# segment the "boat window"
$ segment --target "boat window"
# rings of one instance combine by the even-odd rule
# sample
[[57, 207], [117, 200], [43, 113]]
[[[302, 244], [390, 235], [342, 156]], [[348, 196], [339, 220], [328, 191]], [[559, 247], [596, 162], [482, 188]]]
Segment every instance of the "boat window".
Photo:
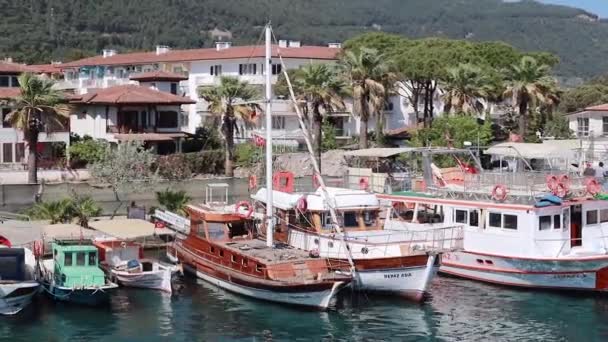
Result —
[[236, 221], [238, 222], [233, 222], [228, 224], [230, 235], [231, 238], [237, 236], [244, 236], [248, 235], [247, 229], [244, 221]]
[[552, 225], [552, 217], [550, 216], [539, 216], [539, 230], [547, 230], [551, 229]]
[[562, 211], [563, 215], [562, 216], [562, 225], [564, 229], [564, 231], [568, 231], [570, 227], [570, 208], [564, 208]]
[[471, 210], [469, 214], [469, 224], [470, 226], [479, 227], [479, 211], [477, 210]]
[[88, 265], [91, 266], [96, 266], [97, 264], [97, 256], [96, 252], [89, 252], [88, 255]]
[[354, 212], [344, 212], [343, 216], [344, 218], [344, 226], [349, 227], [359, 226], [358, 225], [356, 215], [356, 213]]
[[72, 266], [73, 263], [72, 258], [72, 252], [65, 252], [64, 255], [64, 265], [67, 266]]
[[504, 229], [512, 229], [517, 230], [517, 223], [518, 219], [517, 215], [508, 215], [507, 214], [503, 215], [503, 217], [504, 221], [503, 226]]
[[233, 253], [231, 256], [231, 261], [234, 263], [238, 262], [235, 260], [237, 260], [235, 255]]
[[492, 227], [497, 228], [501, 228], [502, 224], [502, 215], [499, 213], [491, 213], [493, 212], [489, 213], [489, 226]]
[[223, 223], [213, 222], [208, 222], [207, 224], [207, 228], [209, 235], [209, 239], [212, 240], [219, 240], [223, 239], [225, 235], [224, 230], [224, 225]]
[[608, 209], [601, 209], [600, 212], [600, 223], [603, 223], [608, 222]]
[[223, 249], [220, 249], [219, 252], [219, 256], [222, 257], [224, 256], [224, 252]]
[[256, 264], [256, 272], [261, 273], [262, 273], [262, 266], [260, 264]]
[[598, 211], [596, 210], [588, 210], [586, 213], [586, 225], [593, 225], [598, 223]]
[[553, 220], [553, 225], [554, 229], [561, 229], [561, 216], [559, 215], [554, 215]]
[[455, 210], [455, 222], [458, 223], [462, 223], [466, 224], [468, 223], [467, 221], [468, 211], [464, 210]]
[[242, 259], [242, 265], [246, 267], [247, 267], [248, 263], [249, 262], [245, 259]]
[[76, 255], [76, 265], [79, 266], [84, 266], [85, 264], [85, 252], [77, 252]]
[[369, 227], [370, 226], [374, 226], [376, 223], [377, 213], [374, 211], [365, 211], [363, 216], [365, 225]]

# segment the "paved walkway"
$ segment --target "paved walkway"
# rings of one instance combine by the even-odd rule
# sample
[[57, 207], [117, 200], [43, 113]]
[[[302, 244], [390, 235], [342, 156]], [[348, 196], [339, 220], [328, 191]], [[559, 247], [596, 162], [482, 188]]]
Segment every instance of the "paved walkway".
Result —
[[41, 238], [42, 227], [46, 224], [45, 222], [33, 221], [18, 221], [8, 220], [0, 223], [0, 235], [1, 235], [9, 239], [13, 245], [21, 245], [26, 244]]
[[[43, 180], [48, 183], [54, 183], [70, 181], [85, 181], [90, 179], [89, 171], [85, 169], [81, 169], [77, 170], [38, 170], [38, 177], [39, 181]], [[28, 175], [27, 171], [2, 170], [0, 173], [0, 184], [28, 184], [27, 179]]]

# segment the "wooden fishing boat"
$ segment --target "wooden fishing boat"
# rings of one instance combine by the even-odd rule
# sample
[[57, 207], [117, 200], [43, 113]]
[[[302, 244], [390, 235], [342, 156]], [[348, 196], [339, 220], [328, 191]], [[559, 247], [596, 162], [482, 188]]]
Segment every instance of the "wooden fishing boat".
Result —
[[190, 205], [188, 209], [191, 220], [190, 234], [184, 239], [177, 239], [169, 252], [182, 263], [185, 271], [193, 273], [200, 278], [229, 291], [254, 298], [281, 303], [325, 309], [330, 305], [334, 296], [352, 280], [351, 275], [332, 272], [327, 259], [312, 257], [307, 252], [282, 244], [268, 247], [264, 241], [257, 238], [252, 219], [233, 210], [223, 210], [203, 205]]
[[100, 267], [97, 248], [93, 245], [91, 240], [56, 240], [52, 243], [53, 259], [45, 259], [40, 262], [40, 267], [42, 286], [45, 292], [54, 300], [87, 305], [100, 305], [108, 302], [111, 294], [118, 286], [107, 278]]
[[31, 303], [32, 299], [39, 289], [40, 285], [35, 279], [35, 257], [30, 249], [23, 247], [11, 247], [10, 241], [0, 236], [1, 243], [0, 248], [0, 314], [5, 315], [13, 315], [18, 313], [24, 308]]

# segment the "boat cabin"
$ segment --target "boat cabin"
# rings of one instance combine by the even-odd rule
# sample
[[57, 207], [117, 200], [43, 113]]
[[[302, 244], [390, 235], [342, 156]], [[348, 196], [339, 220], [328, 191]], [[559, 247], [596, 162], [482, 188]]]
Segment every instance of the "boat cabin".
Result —
[[56, 241], [52, 243], [52, 247], [54, 263], [54, 268], [55, 284], [58, 286], [72, 287], [99, 286], [106, 285], [104, 272], [99, 267], [98, 249], [90, 241], [74, 240], [72, 241]]
[[[439, 222], [446, 225], [460, 224], [464, 226], [464, 250], [473, 252], [516, 257], [563, 257], [571, 255], [602, 254], [607, 253], [606, 234], [608, 227], [608, 201], [588, 199], [566, 200], [560, 203], [548, 203], [542, 206], [449, 199], [411, 193], [407, 195], [378, 195], [382, 198], [390, 201], [392, 205], [387, 214], [386, 229], [424, 229]], [[431, 212], [431, 221], [427, 218]]]
[[0, 248], [0, 283], [5, 283], [11, 281], [23, 281], [32, 279], [30, 274], [28, 277], [28, 270], [26, 269], [25, 254], [25, 250], [22, 248]]

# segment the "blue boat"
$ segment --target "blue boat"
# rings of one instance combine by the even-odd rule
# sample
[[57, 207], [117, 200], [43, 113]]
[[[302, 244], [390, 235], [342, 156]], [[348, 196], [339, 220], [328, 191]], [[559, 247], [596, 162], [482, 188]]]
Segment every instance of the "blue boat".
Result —
[[53, 258], [41, 261], [41, 271], [42, 285], [45, 292], [55, 300], [87, 305], [100, 305], [109, 302], [110, 296], [118, 286], [107, 279], [104, 272], [99, 266], [98, 250], [90, 240], [57, 240], [52, 243]]

